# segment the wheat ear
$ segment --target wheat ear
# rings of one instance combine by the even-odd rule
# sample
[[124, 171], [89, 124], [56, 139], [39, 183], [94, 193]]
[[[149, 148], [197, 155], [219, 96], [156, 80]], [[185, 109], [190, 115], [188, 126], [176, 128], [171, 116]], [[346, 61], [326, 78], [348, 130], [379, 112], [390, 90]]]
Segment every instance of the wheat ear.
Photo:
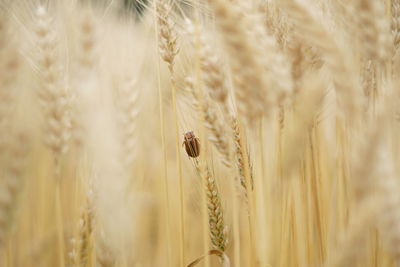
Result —
[[92, 195], [90, 191], [88, 194], [86, 206], [83, 211], [79, 220], [78, 231], [78, 235], [77, 239], [73, 239], [73, 248], [70, 254], [72, 261], [73, 266], [88, 266], [89, 262], [92, 243], [91, 238], [93, 230], [93, 222], [94, 218], [91, 197]]
[[400, 1], [398, 0], [392, 0], [391, 3], [391, 11], [392, 15], [391, 22], [391, 30], [393, 39], [393, 43], [396, 51], [397, 50], [398, 50], [400, 43]]
[[209, 221], [209, 229], [211, 242], [214, 248], [224, 252], [228, 244], [227, 233], [227, 226], [225, 225], [224, 218], [223, 210], [221, 202], [221, 198], [216, 181], [212, 176], [206, 164], [195, 162], [197, 172], [200, 176], [205, 182], [205, 188], [204, 188], [206, 196], [208, 213]]
[[264, 71], [266, 91], [266, 94], [269, 94], [272, 102], [270, 109], [274, 108], [277, 106], [284, 105], [287, 101], [293, 90], [293, 83], [291, 75], [291, 69], [285, 54], [282, 53], [279, 47], [274, 35], [270, 35], [264, 25], [263, 21], [260, 19], [262, 14], [246, 2], [243, 3], [249, 25], [254, 25], [249, 32], [259, 46], [257, 50], [259, 59], [263, 67]]
[[73, 141], [78, 147], [82, 146], [85, 133], [83, 132], [85, 128], [82, 121], [82, 115], [83, 109], [81, 99], [77, 96], [83, 91], [87, 90], [84, 86], [93, 86], [97, 80], [96, 65], [98, 62], [98, 55], [96, 52], [96, 47], [97, 25], [92, 13], [86, 10], [80, 17], [77, 24], [78, 33], [77, 50], [77, 70], [76, 81], [72, 104], [73, 104], [73, 108], [71, 116], [71, 124]]
[[266, 28], [269, 33], [274, 36], [281, 51], [286, 51], [289, 39], [290, 38], [288, 34], [290, 29], [290, 27], [282, 11], [278, 8], [276, 4], [272, 2], [260, 2], [259, 7], [260, 13], [263, 15]]
[[187, 77], [186, 82], [186, 87], [188, 91], [192, 94], [194, 101], [194, 105], [202, 115], [204, 119], [204, 126], [208, 129], [210, 134], [209, 139], [214, 145], [220, 153], [222, 157], [221, 160], [222, 163], [229, 168], [231, 167], [230, 144], [228, 143], [228, 139], [225, 133], [225, 128], [222, 122], [221, 123], [221, 118], [217, 115], [215, 107], [210, 102], [207, 97], [203, 92], [199, 90], [195, 90], [192, 79]]
[[360, 27], [359, 35], [361, 47], [365, 58], [375, 61], [381, 66], [384, 66], [392, 53], [388, 53], [392, 48], [390, 32], [389, 33], [390, 26], [385, 13], [384, 5], [381, 1], [359, 0], [355, 15], [357, 16]]
[[21, 191], [23, 183], [23, 173], [26, 162], [27, 150], [27, 138], [25, 134], [21, 133], [10, 133], [7, 141], [7, 145], [4, 152], [7, 156], [7, 160], [4, 162], [3, 171], [3, 179], [1, 179], [0, 196], [0, 248], [5, 244], [7, 236], [13, 224], [15, 216], [19, 194]]
[[16, 94], [14, 85], [16, 81], [20, 65], [20, 57], [18, 54], [17, 47], [11, 38], [8, 19], [4, 13], [0, 11], [0, 82], [0, 152], [5, 148], [8, 133], [10, 125], [13, 108], [15, 101]]
[[196, 35], [193, 37], [198, 39], [198, 50], [200, 61], [200, 66], [203, 82], [204, 80], [204, 86], [209, 90], [207, 90], [210, 96], [213, 100], [221, 105], [225, 118], [228, 118], [231, 113], [228, 102], [229, 98], [229, 92], [227, 82], [228, 78], [225, 74], [223, 68], [221, 68], [222, 64], [221, 60], [211, 47], [208, 40], [206, 36], [202, 30], [198, 30], [198, 38]]
[[[239, 173], [239, 179], [242, 189], [239, 188], [239, 192], [242, 192], [247, 199], [245, 176], [244, 175], [243, 149], [240, 142], [241, 141], [239, 129], [237, 123], [237, 119], [231, 113], [228, 100], [229, 93], [226, 82], [227, 78], [221, 67], [221, 62], [218, 56], [213, 51], [207, 41], [205, 34], [201, 30], [198, 35], [199, 35], [199, 51], [202, 75], [205, 87], [207, 87], [210, 96], [215, 102], [220, 104], [225, 119], [228, 123], [231, 129], [230, 133], [233, 134], [237, 169]], [[189, 78], [187, 81], [187, 87], [191, 92], [196, 100], [195, 103], [203, 112], [206, 124], [206, 127], [210, 129], [212, 135], [210, 139], [218, 149], [222, 156], [222, 161], [226, 166], [231, 167], [230, 163], [232, 155], [230, 155], [230, 145], [227, 136], [221, 133], [226, 132], [223, 125], [218, 117], [215, 109], [212, 104], [208, 102], [207, 94], [195, 91], [192, 80]], [[205, 95], [201, 98], [200, 94]]]
[[[292, 127], [288, 134], [288, 138], [283, 147], [283, 152], [284, 158], [282, 170], [283, 170], [286, 177], [289, 177], [296, 168], [298, 163], [300, 162], [301, 156], [305, 148], [307, 133], [314, 122], [319, 110], [325, 94], [325, 84], [319, 76], [309, 75], [303, 78], [300, 92], [297, 100], [294, 106], [294, 115]], [[305, 101], [309, 104], [304, 105]]]
[[261, 53], [259, 44], [257, 46], [253, 35], [249, 33], [248, 29], [249, 23], [247, 19], [235, 4], [222, 0], [212, 0], [208, 1], [214, 12], [216, 22], [230, 56], [229, 57], [232, 73], [233, 81], [235, 88], [236, 102], [239, 112], [248, 122], [252, 122], [256, 118], [260, 118], [264, 113], [268, 113], [268, 109], [272, 101], [270, 92], [264, 91], [267, 87], [264, 72], [264, 65], [260, 62], [259, 57]]
[[39, 51], [39, 57], [37, 63], [39, 67], [40, 83], [39, 97], [42, 105], [42, 110], [45, 121], [44, 125], [45, 131], [45, 143], [53, 152], [57, 165], [61, 155], [67, 151], [68, 145], [70, 123], [69, 116], [69, 103], [70, 99], [68, 93], [64, 80], [63, 74], [60, 69], [61, 68], [59, 59], [57, 55], [57, 40], [52, 25], [53, 21], [44, 7], [39, 7], [36, 12], [37, 20], [35, 31], [36, 37], [36, 41]]
[[92, 13], [87, 11], [82, 14], [82, 16], [79, 21], [78, 29], [79, 31], [78, 57], [78, 62], [81, 68], [89, 70], [93, 68], [97, 60], [96, 59], [95, 46], [96, 48], [96, 33], [97, 29], [95, 20]]
[[104, 237], [99, 236], [97, 242], [96, 252], [96, 256], [97, 264], [101, 267], [111, 267], [115, 266], [116, 262], [116, 261], [115, 257], [110, 249], [109, 249], [104, 241]]
[[[244, 159], [245, 155], [243, 146], [242, 145], [242, 136], [239, 127], [237, 119], [234, 117], [232, 117], [231, 122], [231, 127], [233, 131], [233, 139], [234, 139], [236, 162], [238, 170], [239, 176], [239, 180], [243, 190], [241, 190], [247, 199], [247, 185], [245, 173], [245, 163]], [[252, 190], [253, 188], [254, 183], [253, 180], [253, 176], [252, 171], [250, 166], [249, 164], [250, 180], [250, 185]], [[250, 157], [249, 153], [247, 153], [248, 157], [248, 161], [250, 165]]]
[[156, 12], [158, 25], [159, 41], [159, 46], [160, 54], [163, 60], [167, 63], [172, 74], [173, 72], [175, 58], [179, 51], [179, 47], [177, 43], [177, 34], [175, 30], [175, 24], [170, 15], [171, 15], [172, 8], [168, 0], [158, 0], [156, 3]]
[[352, 74], [352, 63], [350, 62], [345, 50], [340, 46], [337, 39], [338, 35], [334, 32], [330, 31], [323, 18], [316, 13], [311, 2], [304, 0], [283, 0], [278, 3], [284, 10], [288, 14], [288, 18], [296, 27], [294, 31], [296, 38], [314, 46], [322, 52], [327, 68], [331, 71], [332, 79], [334, 83], [340, 109], [340, 111], [347, 115], [350, 122], [354, 122], [359, 114], [360, 100], [355, 90], [357, 83]]
[[123, 154], [123, 161], [126, 168], [131, 168], [135, 156], [137, 141], [137, 131], [136, 127], [137, 121], [137, 117], [139, 112], [138, 105], [139, 87], [138, 89], [136, 80], [126, 79], [116, 85], [117, 97], [118, 118], [120, 123]]

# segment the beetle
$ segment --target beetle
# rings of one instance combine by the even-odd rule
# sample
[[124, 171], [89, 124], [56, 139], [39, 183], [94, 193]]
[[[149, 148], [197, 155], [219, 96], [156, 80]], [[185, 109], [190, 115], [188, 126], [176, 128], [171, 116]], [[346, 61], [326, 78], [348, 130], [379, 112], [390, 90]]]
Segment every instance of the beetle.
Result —
[[200, 152], [200, 143], [198, 138], [194, 135], [193, 131], [189, 131], [184, 134], [184, 142], [183, 140], [182, 147], [184, 144], [185, 148], [185, 149], [189, 157], [195, 158], [199, 156]]

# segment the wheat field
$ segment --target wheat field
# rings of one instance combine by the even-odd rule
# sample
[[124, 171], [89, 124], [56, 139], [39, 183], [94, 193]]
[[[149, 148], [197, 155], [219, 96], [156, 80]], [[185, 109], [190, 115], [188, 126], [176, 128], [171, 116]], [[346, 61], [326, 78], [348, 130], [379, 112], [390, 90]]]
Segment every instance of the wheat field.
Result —
[[249, 267], [400, 267], [400, 48], [400, 0], [79, 0], [0, 0], [0, 267], [52, 267], [85, 266], [148, 267], [238, 266]]

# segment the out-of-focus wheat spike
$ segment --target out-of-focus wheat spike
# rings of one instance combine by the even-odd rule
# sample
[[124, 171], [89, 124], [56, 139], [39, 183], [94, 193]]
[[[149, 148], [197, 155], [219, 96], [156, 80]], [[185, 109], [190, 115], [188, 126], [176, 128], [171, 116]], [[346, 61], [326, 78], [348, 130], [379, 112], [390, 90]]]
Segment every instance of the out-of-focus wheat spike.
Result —
[[0, 48], [2, 51], [5, 46], [6, 46], [8, 38], [8, 18], [6, 12], [2, 10], [0, 13]]
[[2, 179], [0, 181], [0, 248], [4, 245], [8, 234], [13, 224], [17, 207], [19, 194], [22, 190], [24, 169], [26, 163], [27, 149], [27, 136], [23, 133], [18, 132], [16, 133], [9, 133], [9, 136], [7, 146], [4, 152], [7, 156], [7, 160], [4, 162]]
[[73, 240], [73, 248], [70, 254], [72, 261], [73, 266], [87, 266], [89, 260], [92, 247], [92, 243], [91, 238], [93, 230], [93, 212], [92, 201], [91, 199], [92, 195], [90, 191], [88, 194], [86, 207], [85, 207], [79, 220], [78, 230], [78, 234], [77, 238]]
[[220, 103], [224, 113], [228, 118], [230, 113], [228, 101], [229, 97], [229, 92], [227, 86], [227, 78], [224, 72], [223, 68], [221, 68], [221, 62], [218, 56], [212, 49], [203, 31], [199, 35], [199, 51], [201, 64], [202, 78], [204, 80], [204, 84], [207, 88], [210, 95], [212, 99], [218, 103]]
[[[317, 115], [325, 94], [325, 84], [321, 79], [321, 78], [315, 75], [304, 76], [299, 95], [294, 107], [294, 115], [292, 128], [288, 129], [289, 132], [287, 138], [288, 138], [283, 148], [283, 152], [284, 160], [282, 169], [285, 171], [285, 176], [290, 177], [290, 175], [295, 169], [300, 160], [305, 147], [307, 134], [311, 126], [312, 126]], [[307, 106], [303, 104], [307, 102]]]
[[271, 35], [275, 36], [278, 45], [281, 51], [286, 51], [289, 39], [288, 33], [290, 30], [290, 26], [286, 18], [280, 9], [274, 2], [270, 1], [262, 1], [259, 5], [260, 12], [264, 14], [266, 27], [268, 31]]
[[269, 114], [273, 101], [271, 91], [264, 90], [268, 87], [265, 81], [264, 66], [260, 60], [260, 47], [256, 42], [253, 35], [248, 30], [250, 23], [237, 6], [224, 0], [212, 0], [208, 1], [214, 12], [215, 16], [216, 22], [222, 35], [229, 54], [229, 59], [232, 71], [233, 82], [235, 87], [236, 103], [240, 114], [245, 116], [244, 118], [250, 123], [261, 116], [265, 113]]
[[380, 1], [363, 0], [359, 0], [355, 15], [358, 16], [359, 29], [358, 33], [360, 36], [360, 44], [366, 58], [377, 62], [380, 66], [384, 66], [389, 58], [391, 47], [391, 39], [389, 30], [390, 28], [389, 22], [385, 13], [384, 3]]
[[295, 25], [290, 24], [287, 17], [277, 3], [265, 1], [267, 2], [262, 2], [261, 10], [265, 15], [265, 19], [267, 31], [272, 35], [275, 36], [280, 52], [284, 54], [284, 60], [290, 62], [291, 67], [284, 65], [284, 69], [290, 69], [294, 97], [298, 93], [299, 85], [302, 76], [306, 71], [306, 70], [320, 65], [320, 56], [313, 48], [294, 35], [294, 31]]
[[7, 142], [7, 134], [10, 128], [11, 118], [15, 101], [15, 84], [20, 66], [20, 57], [17, 50], [18, 47], [13, 40], [10, 35], [9, 23], [8, 19], [4, 13], [0, 11], [0, 151], [2, 151]]
[[87, 90], [86, 86], [95, 86], [97, 76], [96, 70], [98, 61], [98, 53], [96, 53], [97, 30], [97, 22], [94, 17], [94, 14], [89, 10], [85, 10], [79, 17], [77, 25], [78, 34], [77, 51], [77, 74], [75, 78], [73, 101], [73, 108], [71, 116], [71, 124], [73, 140], [78, 146], [82, 145], [84, 137], [83, 131], [84, 127], [81, 120], [82, 107], [81, 105], [78, 91]]
[[391, 3], [391, 11], [392, 15], [391, 22], [391, 30], [393, 39], [393, 43], [396, 51], [397, 50], [398, 50], [400, 43], [400, 1], [398, 0], [392, 0]]
[[168, 0], [157, 0], [156, 5], [156, 12], [158, 25], [159, 37], [159, 44], [160, 54], [163, 60], [167, 63], [171, 73], [173, 73], [174, 63], [175, 58], [179, 51], [179, 47], [177, 43], [177, 34], [175, 30], [175, 22], [172, 20], [171, 15], [172, 7]]
[[367, 61], [363, 63], [363, 67], [361, 75], [362, 81], [362, 85], [365, 97], [368, 99], [367, 105], [367, 109], [370, 105], [371, 103], [370, 102], [376, 94], [377, 92], [377, 80], [376, 69], [375, 65], [371, 60], [367, 60]]
[[98, 240], [97, 243], [96, 255], [97, 263], [100, 267], [110, 267], [115, 266], [116, 262], [115, 256], [114, 256], [112, 252], [107, 246], [105, 242], [101, 240]]
[[79, 47], [78, 53], [79, 53], [78, 57], [80, 66], [91, 70], [96, 62], [95, 56], [95, 45], [96, 39], [95, 41], [96, 31], [96, 22], [94, 18], [92, 12], [86, 11], [82, 16], [79, 23]]
[[357, 81], [352, 73], [352, 65], [349, 61], [350, 57], [346, 53], [346, 52], [339, 44], [338, 40], [339, 36], [334, 31], [330, 31], [326, 24], [321, 16], [317, 15], [313, 8], [313, 4], [305, 0], [283, 0], [278, 2], [284, 9], [290, 19], [296, 27], [294, 30], [297, 38], [318, 48], [323, 54], [326, 66], [330, 70], [331, 76], [335, 86], [335, 90], [340, 109], [338, 111], [345, 114], [350, 122], [354, 122], [358, 117], [361, 104], [361, 99], [356, 90]]
[[306, 59], [305, 58], [304, 50], [304, 46], [298, 42], [293, 42], [288, 45], [288, 49], [287, 50], [290, 57], [292, 67], [291, 72], [294, 86], [293, 90], [293, 94], [295, 98], [299, 92], [301, 80], [306, 70], [305, 63]]
[[[352, 183], [354, 191], [355, 209], [358, 211], [351, 221], [347, 231], [338, 245], [329, 258], [327, 266], [354, 266], [357, 259], [362, 256], [359, 248], [367, 249], [365, 246], [368, 229], [373, 226], [378, 226], [383, 233], [390, 248], [398, 255], [398, 247], [399, 233], [397, 224], [398, 216], [398, 208], [400, 204], [400, 200], [397, 195], [398, 186], [391, 160], [388, 158], [390, 154], [388, 149], [384, 151], [386, 139], [385, 130], [387, 126], [387, 119], [380, 109], [377, 116], [373, 121], [369, 121], [364, 135], [359, 141], [357, 148], [353, 155], [354, 170]], [[370, 163], [365, 166], [365, 162]]]
[[231, 167], [231, 154], [230, 149], [229, 138], [227, 138], [226, 131], [224, 125], [221, 121], [217, 114], [214, 106], [209, 101], [206, 95], [202, 92], [197, 92], [194, 87], [192, 79], [188, 78], [186, 81], [186, 87], [188, 91], [192, 94], [197, 107], [199, 108], [199, 112], [202, 112], [204, 119], [204, 123], [210, 134], [209, 139], [214, 145], [220, 153], [222, 157], [221, 160], [222, 163], [229, 168]]
[[[240, 135], [238, 127], [232, 128], [231, 121], [236, 120], [229, 110], [228, 95], [228, 90], [226, 82], [226, 76], [219, 66], [218, 62], [220, 62], [217, 55], [213, 53], [207, 41], [204, 33], [197, 28], [197, 32], [195, 32], [195, 27], [189, 22], [189, 30], [193, 37], [198, 39], [196, 44], [199, 50], [202, 74], [205, 85], [209, 89], [211, 97], [217, 103], [221, 104], [224, 117], [227, 121], [229, 125], [229, 137], [233, 136], [234, 138], [236, 150], [235, 157], [239, 178], [240, 185], [235, 181], [236, 188], [240, 194], [247, 200], [247, 196], [243, 162], [243, 154], [236, 155], [236, 153], [244, 153], [241, 149], [240, 138], [236, 138]], [[210, 129], [210, 125], [214, 124], [216, 126], [211, 128], [211, 132], [213, 136], [211, 140], [215, 145], [222, 155], [222, 161], [227, 167], [232, 167], [231, 163], [233, 155], [231, 149], [230, 138], [226, 135], [221, 135], [219, 129], [224, 129], [225, 127], [218, 117], [211, 103], [209, 105], [207, 96], [201, 92], [196, 92], [192, 81], [189, 77], [187, 80], [187, 87], [194, 97], [196, 106], [198, 109], [200, 104], [203, 111], [206, 127]]]
[[244, 8], [248, 18], [248, 23], [253, 26], [249, 32], [253, 36], [256, 43], [259, 47], [255, 52], [260, 51], [258, 57], [263, 66], [265, 78], [265, 84], [267, 87], [267, 94], [271, 94], [273, 102], [275, 108], [284, 104], [292, 92], [293, 90], [293, 85], [290, 66], [286, 57], [280, 50], [274, 35], [269, 35], [262, 22], [260, 19], [261, 14], [247, 4]]
[[[125, 256], [122, 249], [131, 241], [132, 235], [130, 235], [133, 224], [132, 218], [130, 215], [132, 211], [132, 203], [127, 200], [129, 189], [128, 171], [121, 163], [122, 154], [120, 142], [118, 138], [118, 128], [115, 119], [115, 109], [113, 106], [111, 92], [109, 97], [103, 99], [102, 105], [99, 105], [100, 95], [96, 94], [96, 88], [87, 88], [93, 91], [80, 92], [80, 97], [84, 111], [82, 114], [83, 118], [84, 131], [86, 134], [85, 144], [92, 163], [91, 179], [93, 179], [93, 189], [95, 193], [94, 204], [96, 223], [99, 227], [98, 234], [95, 238], [96, 245], [101, 250], [97, 254], [97, 258], [105, 262], [109, 262], [107, 259], [111, 257], [118, 261], [121, 256]], [[98, 82], [98, 87], [104, 83]]]
[[36, 12], [37, 20], [35, 31], [36, 37], [36, 41], [39, 51], [37, 62], [39, 67], [40, 83], [39, 96], [42, 106], [44, 121], [45, 134], [44, 139], [45, 143], [51, 150], [54, 154], [57, 163], [61, 155], [67, 151], [68, 147], [68, 142], [70, 135], [70, 116], [69, 105], [70, 97], [61, 69], [61, 64], [57, 52], [57, 41], [51, 18], [44, 7], [39, 7]]
[[209, 2], [214, 9], [216, 20], [219, 26], [229, 52], [231, 53], [230, 62], [232, 66], [233, 74], [233, 78], [236, 89], [237, 104], [240, 112], [246, 114], [247, 120], [252, 121], [252, 118], [260, 117], [263, 113], [268, 114], [282, 102], [286, 99], [288, 95], [293, 89], [289, 66], [283, 54], [279, 50], [276, 41], [273, 36], [269, 36], [260, 19], [260, 15], [251, 7], [243, 2], [241, 3], [241, 7], [245, 10], [246, 16], [235, 6], [224, 1], [220, 0]]
[[121, 124], [123, 151], [123, 159], [126, 168], [132, 166], [133, 160], [135, 156], [136, 151], [137, 139], [137, 132], [136, 128], [137, 121], [137, 117], [139, 113], [138, 101], [139, 91], [136, 80], [128, 79], [116, 85], [118, 97], [117, 102], [117, 108], [119, 111], [119, 120]]

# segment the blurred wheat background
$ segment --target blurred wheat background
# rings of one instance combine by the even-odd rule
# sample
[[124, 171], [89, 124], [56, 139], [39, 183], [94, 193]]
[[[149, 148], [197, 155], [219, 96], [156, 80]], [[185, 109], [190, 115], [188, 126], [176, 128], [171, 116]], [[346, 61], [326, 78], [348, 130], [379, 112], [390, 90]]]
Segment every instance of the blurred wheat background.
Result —
[[400, 0], [81, 0], [0, 0], [0, 267], [27, 266], [104, 266], [138, 267], [153, 266], [340, 267], [400, 266], [400, 76]]

